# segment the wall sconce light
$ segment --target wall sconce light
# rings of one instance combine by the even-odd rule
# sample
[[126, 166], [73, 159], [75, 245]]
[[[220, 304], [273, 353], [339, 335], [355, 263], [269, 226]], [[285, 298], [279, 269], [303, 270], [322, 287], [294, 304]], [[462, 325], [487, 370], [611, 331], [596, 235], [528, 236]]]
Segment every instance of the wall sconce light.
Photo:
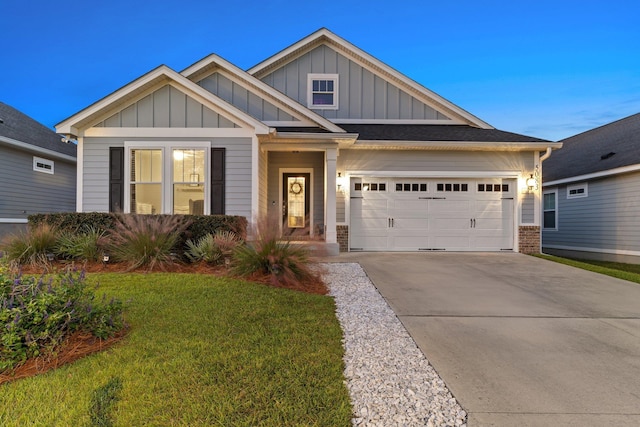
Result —
[[341, 176], [341, 172], [338, 172], [338, 175], [336, 181], [337, 186], [337, 190], [340, 192], [343, 191], [345, 178]]
[[538, 185], [537, 179], [535, 178], [534, 178], [533, 174], [530, 174], [530, 177], [526, 179], [526, 184], [528, 188], [529, 191], [531, 191], [535, 189], [537, 189]]

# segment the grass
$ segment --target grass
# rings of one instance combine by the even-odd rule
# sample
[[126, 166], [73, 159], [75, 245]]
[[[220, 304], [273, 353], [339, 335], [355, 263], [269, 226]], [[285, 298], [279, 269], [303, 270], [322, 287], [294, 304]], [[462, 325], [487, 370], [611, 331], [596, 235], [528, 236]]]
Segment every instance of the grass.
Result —
[[549, 255], [537, 255], [537, 257], [568, 265], [579, 268], [607, 275], [613, 277], [637, 283], [640, 283], [640, 265], [636, 264], [630, 264], [613, 262], [589, 260], [580, 260], [565, 258]]
[[127, 322], [132, 326], [129, 335], [114, 347], [43, 375], [8, 383], [0, 387], [0, 426], [41, 425], [190, 426], [350, 426], [351, 407], [343, 376], [342, 332], [334, 314], [335, 308], [332, 298], [259, 285], [239, 280], [187, 274], [92, 274], [88, 280], [101, 282], [99, 290], [127, 301]]

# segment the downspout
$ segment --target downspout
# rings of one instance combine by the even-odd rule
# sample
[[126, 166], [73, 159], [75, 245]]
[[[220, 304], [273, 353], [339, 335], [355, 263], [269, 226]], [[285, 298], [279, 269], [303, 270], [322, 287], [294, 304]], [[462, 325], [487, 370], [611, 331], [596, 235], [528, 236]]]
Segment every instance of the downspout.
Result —
[[[548, 147], [547, 146], [546, 153], [539, 158], [539, 164], [541, 165], [544, 160], [548, 159], [551, 155], [552, 151], [552, 147]], [[542, 253], [542, 234], [543, 222], [542, 224], [543, 219], [541, 217], [540, 228], [540, 233], [539, 237], [540, 241], [539, 243], [540, 253]], [[541, 180], [539, 188], [541, 192], [542, 190], [542, 173], [540, 173], [540, 178]], [[541, 211], [543, 207], [539, 206], [539, 211]]]

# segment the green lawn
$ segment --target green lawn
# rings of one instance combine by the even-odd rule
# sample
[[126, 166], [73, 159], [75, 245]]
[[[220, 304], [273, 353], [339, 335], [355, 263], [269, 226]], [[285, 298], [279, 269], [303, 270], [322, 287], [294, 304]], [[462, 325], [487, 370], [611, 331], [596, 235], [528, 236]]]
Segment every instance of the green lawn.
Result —
[[602, 261], [588, 260], [577, 260], [548, 255], [535, 255], [538, 257], [595, 272], [607, 275], [636, 283], [640, 283], [640, 265]]
[[348, 392], [343, 382], [342, 332], [334, 313], [334, 301], [329, 297], [272, 288], [243, 281], [188, 274], [89, 274], [89, 280], [100, 282], [100, 291], [127, 301], [126, 319], [131, 326], [130, 334], [114, 347], [43, 375], [0, 385], [0, 426], [42, 425], [47, 426], [280, 426], [350, 426], [351, 410]]

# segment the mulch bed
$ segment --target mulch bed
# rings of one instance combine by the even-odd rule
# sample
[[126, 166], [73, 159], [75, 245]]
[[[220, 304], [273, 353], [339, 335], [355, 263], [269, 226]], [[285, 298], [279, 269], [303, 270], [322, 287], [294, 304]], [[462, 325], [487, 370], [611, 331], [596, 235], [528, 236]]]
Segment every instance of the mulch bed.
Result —
[[[73, 334], [59, 347], [55, 353], [28, 360], [28, 361], [11, 371], [0, 372], [0, 385], [7, 382], [44, 373], [50, 370], [72, 362], [83, 357], [106, 349], [112, 346], [123, 338], [127, 331], [123, 330], [117, 335], [104, 341], [90, 334], [77, 332]], [[94, 263], [74, 264], [56, 263], [49, 268], [27, 267], [20, 268], [23, 274], [37, 275], [63, 271], [69, 268], [83, 270], [88, 273], [122, 273], [126, 272], [149, 273], [148, 268], [140, 268], [132, 270], [128, 270], [126, 265], [114, 263]], [[243, 279], [270, 286], [289, 289], [314, 294], [324, 295], [328, 293], [327, 287], [319, 275], [313, 280], [298, 284], [292, 283], [274, 283], [268, 275], [256, 275]], [[221, 266], [213, 266], [206, 263], [188, 264], [175, 263], [159, 269], [157, 268], [152, 272], [208, 274], [220, 277], [229, 276], [228, 268]]]

